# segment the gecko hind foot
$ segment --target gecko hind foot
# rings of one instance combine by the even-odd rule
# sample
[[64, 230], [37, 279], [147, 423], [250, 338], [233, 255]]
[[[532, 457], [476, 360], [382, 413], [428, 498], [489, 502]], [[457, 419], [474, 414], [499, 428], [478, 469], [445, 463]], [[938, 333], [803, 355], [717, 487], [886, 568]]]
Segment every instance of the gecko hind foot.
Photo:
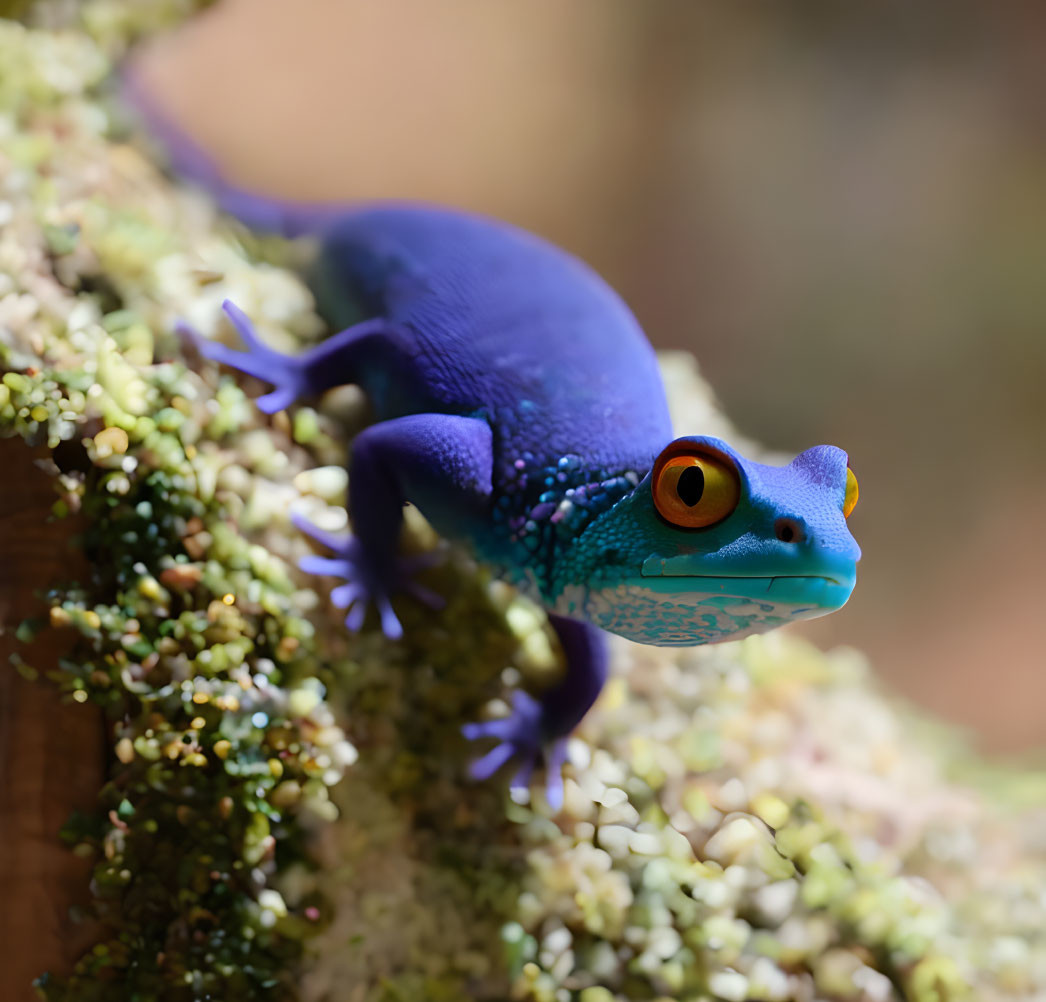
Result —
[[237, 331], [247, 350], [237, 350], [204, 337], [186, 323], [179, 321], [175, 328], [179, 334], [190, 339], [202, 356], [220, 364], [226, 365], [254, 378], [273, 384], [277, 388], [255, 400], [257, 405], [264, 413], [271, 414], [284, 409], [309, 392], [304, 367], [299, 357], [286, 355], [271, 348], [261, 341], [247, 315], [229, 300], [224, 300], [222, 308]]
[[333, 551], [334, 556], [308, 555], [298, 564], [304, 572], [344, 579], [345, 583], [332, 588], [331, 599], [337, 608], [346, 610], [345, 624], [352, 632], [358, 632], [362, 626], [369, 606], [372, 602], [378, 611], [383, 634], [390, 639], [400, 639], [403, 634], [402, 625], [391, 604], [391, 595], [398, 591], [405, 592], [432, 609], [442, 608], [445, 602], [440, 595], [412, 580], [411, 575], [438, 562], [443, 555], [436, 551], [391, 558], [391, 568], [377, 574], [357, 536], [338, 536], [320, 529], [298, 515], [292, 515], [292, 521], [297, 528], [325, 547]]
[[526, 692], [517, 689], [513, 697], [513, 709], [509, 716], [489, 721], [466, 724], [462, 729], [463, 735], [470, 740], [494, 738], [499, 742], [492, 749], [471, 764], [469, 772], [473, 779], [484, 780], [489, 778], [511, 759], [516, 759], [520, 764], [510, 783], [513, 794], [529, 790], [530, 778], [539, 760], [545, 761], [545, 795], [550, 807], [558, 811], [563, 805], [564, 793], [562, 773], [567, 751], [567, 737], [548, 740], [543, 723], [544, 712], [540, 703]]

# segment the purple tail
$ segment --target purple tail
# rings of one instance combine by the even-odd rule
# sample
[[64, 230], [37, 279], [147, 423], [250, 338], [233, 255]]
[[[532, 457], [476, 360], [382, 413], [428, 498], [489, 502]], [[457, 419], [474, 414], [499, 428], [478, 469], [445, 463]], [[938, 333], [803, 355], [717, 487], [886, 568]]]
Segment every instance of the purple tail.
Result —
[[223, 210], [236, 217], [250, 228], [292, 237], [322, 232], [336, 220], [354, 210], [349, 204], [297, 202], [266, 196], [237, 187], [226, 179], [218, 166], [203, 149], [175, 123], [137, 77], [133, 69], [125, 69], [122, 75], [120, 90], [124, 101], [138, 116], [146, 131], [158, 141], [166, 153], [171, 168], [177, 176], [206, 190]]

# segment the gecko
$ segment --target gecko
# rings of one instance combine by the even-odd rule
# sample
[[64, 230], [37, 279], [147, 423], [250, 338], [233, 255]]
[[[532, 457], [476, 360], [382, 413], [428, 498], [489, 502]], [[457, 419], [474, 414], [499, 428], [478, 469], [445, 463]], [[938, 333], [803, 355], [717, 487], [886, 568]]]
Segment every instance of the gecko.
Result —
[[293, 515], [294, 524], [328, 552], [303, 558], [302, 570], [340, 580], [330, 594], [350, 630], [359, 630], [372, 607], [387, 638], [403, 635], [392, 600], [400, 592], [435, 606], [441, 599], [413, 579], [425, 559], [398, 553], [404, 505], [413, 503], [441, 536], [467, 545], [477, 557], [544, 607], [565, 659], [563, 678], [537, 696], [517, 690], [508, 716], [463, 725], [466, 738], [494, 743], [469, 769], [481, 781], [514, 760], [513, 788], [528, 790], [534, 766], [544, 764], [548, 803], [561, 806], [568, 737], [593, 705], [608, 675], [607, 631], [645, 645], [696, 645], [733, 640], [840, 609], [852, 593], [860, 551], [846, 523], [858, 497], [857, 480], [842, 449], [829, 445], [808, 448], [783, 467], [756, 462], [715, 436], [674, 433], [655, 353], [625, 301], [591, 268], [559, 247], [509, 223], [451, 208], [405, 202], [318, 206], [269, 198], [230, 184], [208, 157], [152, 107], [146, 117], [173, 159], [176, 172], [208, 187], [221, 206], [250, 226], [316, 238], [318, 251], [310, 282], [336, 333], [300, 355], [287, 355], [265, 345], [244, 312], [227, 300], [223, 308], [242, 341], [241, 349], [198, 338], [204, 356], [273, 386], [256, 404], [270, 414], [342, 384], [356, 384], [368, 396], [375, 420], [351, 442], [347, 504], [353, 535], [337, 537]]

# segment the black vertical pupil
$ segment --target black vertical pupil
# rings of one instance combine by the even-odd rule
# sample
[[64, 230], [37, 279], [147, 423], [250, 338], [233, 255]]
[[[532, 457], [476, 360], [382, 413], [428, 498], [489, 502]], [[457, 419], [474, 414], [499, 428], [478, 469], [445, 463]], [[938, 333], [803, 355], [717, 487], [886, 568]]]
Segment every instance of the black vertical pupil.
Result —
[[702, 469], [696, 465], [687, 468], [680, 474], [677, 484], [677, 493], [681, 501], [690, 508], [700, 501], [704, 491], [705, 479]]

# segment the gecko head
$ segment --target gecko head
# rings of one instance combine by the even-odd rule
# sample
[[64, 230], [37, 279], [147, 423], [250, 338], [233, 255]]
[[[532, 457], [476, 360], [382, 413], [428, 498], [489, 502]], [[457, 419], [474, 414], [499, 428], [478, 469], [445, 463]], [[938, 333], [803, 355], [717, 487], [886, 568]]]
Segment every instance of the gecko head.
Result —
[[720, 439], [694, 436], [677, 439], [663, 450], [650, 472], [629, 494], [588, 526], [580, 541], [586, 567], [583, 589], [565, 589], [557, 608], [574, 601], [574, 614], [636, 641], [658, 645], [689, 645], [734, 639], [797, 620], [824, 615], [844, 605], [854, 587], [859, 550], [846, 521], [857, 499], [857, 483], [844, 451], [828, 445], [810, 448], [782, 467], [749, 461]]

